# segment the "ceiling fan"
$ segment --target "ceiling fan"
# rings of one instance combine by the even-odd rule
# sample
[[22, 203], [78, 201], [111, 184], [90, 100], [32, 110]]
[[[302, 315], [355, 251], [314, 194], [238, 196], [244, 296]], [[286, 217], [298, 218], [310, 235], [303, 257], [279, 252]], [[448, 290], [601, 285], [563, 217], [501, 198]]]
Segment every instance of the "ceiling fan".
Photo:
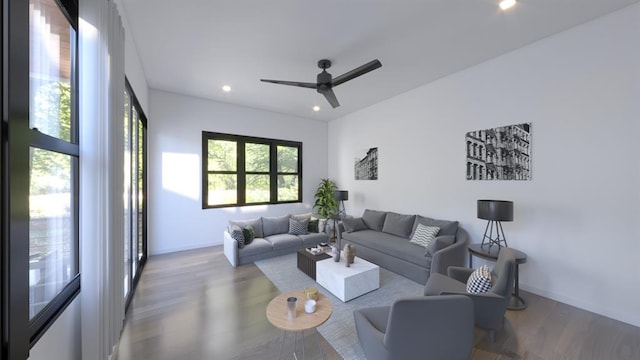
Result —
[[375, 59], [363, 65], [345, 73], [333, 79], [331, 74], [325, 70], [331, 67], [331, 60], [323, 59], [318, 62], [318, 67], [322, 69], [322, 72], [317, 75], [317, 82], [315, 83], [276, 80], [260, 79], [262, 82], [266, 82], [285, 85], [296, 86], [306, 88], [315, 88], [317, 92], [324, 95], [333, 108], [340, 106], [338, 101], [332, 88], [378, 68], [382, 66], [379, 60]]

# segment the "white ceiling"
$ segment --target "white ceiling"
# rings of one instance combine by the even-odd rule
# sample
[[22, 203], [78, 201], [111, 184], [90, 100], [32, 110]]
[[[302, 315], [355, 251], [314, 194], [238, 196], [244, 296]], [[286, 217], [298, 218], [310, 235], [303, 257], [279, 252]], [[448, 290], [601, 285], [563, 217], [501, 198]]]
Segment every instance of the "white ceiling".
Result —
[[[520, 0], [514, 8], [504, 11], [499, 9], [497, 0], [182, 0], [123, 0], [126, 17], [146, 75], [151, 88], [320, 120], [331, 120], [371, 105], [561, 31], [624, 7], [640, 0]], [[335, 77], [376, 58], [383, 64], [380, 68], [333, 89], [342, 106], [334, 109], [314, 90], [259, 82], [260, 78], [309, 82], [315, 82], [318, 72], [317, 61], [325, 57], [334, 63], [329, 72]], [[231, 93], [224, 93], [221, 88], [225, 83], [232, 87]], [[322, 108], [317, 114], [311, 109], [315, 104]]]

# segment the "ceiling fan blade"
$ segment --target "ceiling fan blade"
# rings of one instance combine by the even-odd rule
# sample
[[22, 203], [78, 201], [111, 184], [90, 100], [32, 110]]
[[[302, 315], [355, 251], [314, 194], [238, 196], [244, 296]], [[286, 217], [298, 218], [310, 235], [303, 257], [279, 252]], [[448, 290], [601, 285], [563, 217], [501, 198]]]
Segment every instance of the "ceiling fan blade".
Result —
[[340, 105], [332, 89], [328, 89], [328, 90], [322, 92], [322, 93], [334, 109], [335, 108], [340, 106]]
[[372, 61], [352, 70], [333, 79], [332, 84], [334, 86], [336, 86], [353, 79], [364, 74], [381, 67], [382, 65], [379, 60], [376, 59]]
[[265, 82], [278, 84], [285, 85], [295, 86], [299, 87], [316, 89], [316, 84], [314, 83], [301, 82], [291, 81], [271, 80], [265, 79], [260, 79], [260, 81]]

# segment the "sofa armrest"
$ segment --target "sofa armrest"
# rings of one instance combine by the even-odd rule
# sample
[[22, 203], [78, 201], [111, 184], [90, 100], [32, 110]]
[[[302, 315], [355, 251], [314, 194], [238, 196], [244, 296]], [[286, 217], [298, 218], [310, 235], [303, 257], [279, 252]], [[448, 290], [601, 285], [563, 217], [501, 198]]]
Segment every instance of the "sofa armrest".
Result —
[[430, 273], [439, 273], [447, 276], [447, 269], [451, 266], [464, 266], [466, 262], [468, 247], [468, 235], [465, 230], [459, 227], [456, 236], [456, 241], [451, 245], [438, 251], [433, 255]]
[[224, 234], [224, 254], [230, 263], [233, 267], [237, 267], [239, 263], [238, 244], [236, 240], [232, 238], [230, 234], [225, 229]]
[[457, 266], [450, 266], [447, 270], [447, 276], [461, 282], [466, 283], [471, 275], [475, 270], [469, 268]]

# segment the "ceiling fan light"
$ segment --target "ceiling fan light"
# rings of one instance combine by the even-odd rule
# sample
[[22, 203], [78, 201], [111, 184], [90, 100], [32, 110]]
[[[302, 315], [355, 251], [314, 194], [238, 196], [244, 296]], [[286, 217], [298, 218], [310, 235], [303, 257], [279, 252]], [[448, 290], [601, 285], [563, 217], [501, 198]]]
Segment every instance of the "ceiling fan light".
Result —
[[313, 106], [313, 111], [318, 112], [320, 109], [320, 107], [316, 105], [317, 106]]
[[516, 0], [504, 0], [500, 1], [499, 5], [502, 10], [506, 10], [512, 7], [516, 4]]

